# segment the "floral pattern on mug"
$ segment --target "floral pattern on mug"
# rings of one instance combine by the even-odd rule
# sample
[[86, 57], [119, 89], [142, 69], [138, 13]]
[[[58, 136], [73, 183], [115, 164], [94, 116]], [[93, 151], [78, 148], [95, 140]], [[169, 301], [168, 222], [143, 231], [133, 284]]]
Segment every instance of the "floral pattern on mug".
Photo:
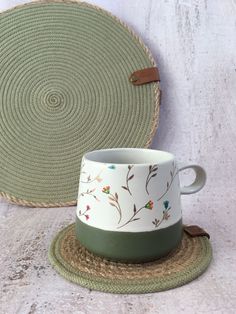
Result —
[[106, 194], [110, 194], [110, 186], [105, 186], [104, 188], [103, 186], [102, 192]]
[[118, 225], [120, 223], [122, 216], [122, 212], [118, 199], [119, 198], [117, 193], [114, 194], [114, 195], [111, 193], [110, 186], [105, 186], [104, 188], [103, 186], [102, 192], [109, 195], [108, 197], [109, 201], [109, 204], [114, 207], [115, 207], [119, 215]]
[[134, 178], [134, 174], [130, 175], [130, 171], [132, 170], [133, 166], [134, 165], [128, 165], [128, 169], [126, 177], [126, 185], [123, 185], [122, 188], [127, 191], [128, 191], [129, 194], [132, 195], [131, 190], [130, 192], [129, 181], [132, 180]]
[[78, 195], [78, 200], [81, 196], [83, 197], [87, 195], [88, 196], [89, 196], [93, 197], [96, 201], [100, 201], [99, 199], [94, 193], [96, 190], [96, 188], [92, 189], [87, 189], [86, 191], [82, 192]]
[[147, 204], [146, 202], [145, 208], [149, 209], [153, 209], [153, 205], [154, 205], [153, 201], [150, 200]]
[[138, 213], [139, 214], [142, 209], [147, 209], [152, 210], [154, 205], [154, 202], [151, 200], [149, 201], [143, 206], [138, 209], [137, 208], [135, 204], [134, 203], [133, 214], [129, 220], [127, 221], [122, 225], [116, 228], [119, 229], [125, 226], [130, 223], [141, 219], [141, 217], [136, 217]]
[[[131, 223], [142, 219], [142, 216], [138, 215], [143, 209], [147, 209], [152, 210], [154, 206], [154, 201], [150, 200], [141, 207], [137, 208], [136, 204], [134, 204], [132, 214], [130, 218], [125, 222], [121, 225], [119, 225], [122, 219], [122, 211], [121, 206], [119, 201], [119, 197], [117, 192], [111, 194], [111, 187], [112, 186], [108, 185], [103, 186], [101, 191], [108, 196], [108, 201], [111, 206], [116, 208], [119, 216], [117, 230]], [[131, 172], [135, 165], [128, 165], [127, 174], [126, 172], [125, 180], [126, 184], [120, 187], [124, 190], [130, 194], [130, 198], [133, 198], [132, 192], [130, 189], [129, 182], [133, 179], [135, 184], [135, 174]], [[151, 179], [157, 176], [158, 170], [158, 164], [148, 165], [148, 174], [146, 178], [145, 185], [145, 190], [148, 195], [149, 193], [149, 187]], [[168, 220], [170, 217], [169, 211], [171, 208], [169, 205], [169, 201], [165, 201], [163, 204], [165, 209], [164, 209], [161, 220], [156, 218], [152, 221], [156, 229], [164, 220]], [[163, 193], [158, 199], [158, 201], [166, 195], [170, 188], [178, 172], [175, 164], [173, 161], [172, 165], [172, 169], [170, 171], [170, 180], [168, 180], [166, 185], [166, 189]], [[95, 182], [99, 183], [103, 180], [100, 176], [102, 170], [92, 178], [90, 174], [85, 181], [80, 181], [83, 183], [90, 183]], [[85, 191], [80, 193], [79, 196], [85, 196], [85, 195], [93, 197], [95, 200], [100, 201], [94, 193], [97, 187], [94, 188], [85, 190]], [[83, 213], [79, 210], [79, 216], [84, 216], [88, 221], [90, 217], [87, 212], [90, 208], [88, 204], [86, 209]], [[106, 168], [112, 170], [116, 169], [116, 166], [111, 164]], [[83, 173], [86, 174], [86, 172]]]
[[[81, 178], [80, 182], [84, 184], [88, 184], [94, 182], [94, 181], [101, 182], [102, 182], [103, 179], [100, 176], [103, 171], [102, 169], [96, 176], [92, 177], [91, 178], [91, 174], [88, 174], [88, 175], [85, 180], [82, 180]], [[83, 171], [80, 173], [84, 175], [86, 174], [87, 176], [87, 172]]]
[[157, 175], [158, 165], [156, 164], [154, 165], [150, 165], [149, 167], [149, 171], [148, 175], [146, 179], [145, 188], [148, 195], [149, 195], [148, 187], [150, 180], [156, 176]]
[[160, 219], [155, 218], [152, 222], [154, 224], [155, 228], [159, 227], [162, 223], [164, 220], [168, 220], [170, 217], [169, 210], [170, 212], [171, 207], [169, 205], [169, 200], [168, 202], [167, 200], [163, 202], [164, 208], [162, 215], [162, 218]]
[[173, 161], [172, 166], [172, 170], [170, 170], [170, 180], [168, 180], [166, 184], [166, 188], [162, 195], [156, 200], [159, 201], [167, 194], [167, 193], [171, 187], [177, 174], [178, 174], [178, 170], [176, 165]]
[[[82, 165], [80, 174], [79, 199], [77, 210], [77, 214], [81, 220], [92, 226], [106, 230], [130, 232], [141, 232], [157, 230], [161, 228], [168, 227], [174, 224], [182, 218], [181, 205], [181, 194], [191, 194], [193, 189], [188, 186], [181, 188], [178, 174], [182, 169], [193, 168], [200, 180], [200, 184], [197, 180], [192, 184], [195, 188], [195, 192], [205, 184], [204, 168], [201, 173], [198, 165], [185, 165], [178, 167], [174, 156], [166, 152], [156, 152], [131, 149], [119, 149], [110, 155], [110, 151], [96, 153], [93, 157], [93, 151], [90, 159], [90, 153], [82, 159]], [[86, 209], [86, 204], [93, 209], [90, 214], [89, 209]], [[147, 154], [154, 155], [150, 159]]]
[[87, 219], [85, 220], [89, 220], [90, 216], [86, 213], [91, 209], [89, 205], [87, 205], [85, 210], [83, 213], [80, 209], [79, 212], [79, 216], [83, 216]]

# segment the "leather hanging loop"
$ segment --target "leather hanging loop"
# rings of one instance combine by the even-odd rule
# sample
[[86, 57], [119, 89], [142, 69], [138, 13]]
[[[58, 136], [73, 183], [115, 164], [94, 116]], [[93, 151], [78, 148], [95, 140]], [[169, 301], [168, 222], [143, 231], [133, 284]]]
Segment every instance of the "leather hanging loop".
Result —
[[132, 73], [129, 79], [132, 84], [136, 86], [150, 83], [160, 81], [160, 79], [159, 72], [157, 67], [150, 67], [152, 68], [147, 68], [139, 70], [136, 71]]
[[186, 226], [185, 224], [184, 228], [183, 228], [186, 233], [192, 237], [202, 236], [206, 236], [209, 240], [210, 236], [203, 228], [202, 228], [196, 225], [192, 225]]

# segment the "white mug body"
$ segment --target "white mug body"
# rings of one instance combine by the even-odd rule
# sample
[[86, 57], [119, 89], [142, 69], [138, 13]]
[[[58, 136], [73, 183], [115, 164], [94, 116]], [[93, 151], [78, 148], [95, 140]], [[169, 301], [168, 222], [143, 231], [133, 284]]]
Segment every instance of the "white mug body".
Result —
[[[89, 152], [82, 158], [77, 210], [77, 235], [86, 247], [95, 253], [116, 260], [134, 261], [147, 260], [163, 256], [162, 250], [158, 250], [158, 246], [166, 247], [165, 254], [178, 245], [181, 239], [182, 230], [181, 190], [179, 178], [179, 169], [173, 154], [157, 150], [130, 148], [116, 148]], [[117, 248], [117, 254], [111, 253], [111, 248], [104, 248], [100, 251], [101, 243], [96, 243], [94, 249], [94, 240], [89, 236], [95, 232], [94, 236], [98, 239], [100, 234], [102, 243], [108, 242], [115, 237], [114, 243], [117, 247], [122, 246], [122, 241], [125, 247], [129, 238], [131, 242], [123, 255], [119, 253]], [[204, 185], [206, 178], [204, 170], [199, 166], [194, 165], [182, 167], [192, 167], [199, 176], [190, 187], [182, 188], [185, 194], [197, 191]], [[148, 234], [147, 242], [152, 241], [149, 252], [145, 252], [145, 258], [142, 253], [143, 248], [138, 248], [142, 241]], [[161, 233], [166, 238], [172, 237], [171, 246], [157, 238]], [[129, 259], [128, 252], [137, 246], [136, 251]], [[159, 253], [153, 253], [152, 245]], [[121, 240], [116, 244], [116, 237]], [[135, 236], [138, 238], [135, 245]]]

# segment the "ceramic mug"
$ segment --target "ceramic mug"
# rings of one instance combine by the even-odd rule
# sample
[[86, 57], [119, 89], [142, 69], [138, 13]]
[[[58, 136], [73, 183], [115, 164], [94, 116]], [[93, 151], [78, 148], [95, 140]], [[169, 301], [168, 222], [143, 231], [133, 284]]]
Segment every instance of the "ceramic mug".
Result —
[[[182, 229], [181, 194], [189, 194], [197, 192], [204, 186], [206, 179], [206, 174], [203, 168], [197, 165], [178, 166], [174, 156], [170, 153], [156, 150], [132, 148], [118, 148], [93, 151], [86, 154], [82, 159], [77, 209], [76, 230], [77, 238], [86, 248], [96, 254], [112, 260], [128, 262], [141, 262], [148, 261], [162, 257], [178, 246], [182, 237]], [[194, 169], [196, 176], [195, 180], [190, 186], [180, 187], [179, 178], [179, 172], [188, 168]]]

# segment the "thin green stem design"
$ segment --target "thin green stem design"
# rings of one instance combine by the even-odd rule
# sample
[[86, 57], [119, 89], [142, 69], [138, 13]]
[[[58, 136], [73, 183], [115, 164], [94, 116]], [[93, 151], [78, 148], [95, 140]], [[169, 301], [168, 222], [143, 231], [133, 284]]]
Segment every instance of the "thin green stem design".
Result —
[[174, 180], [174, 179], [178, 173], [178, 172], [177, 168], [175, 164], [173, 164], [173, 168], [171, 172], [170, 170], [171, 180], [170, 182], [167, 182], [167, 186], [165, 191], [164, 192], [157, 200], [158, 201], [162, 199], [166, 194], [169, 190]]
[[135, 218], [136, 215], [144, 208], [146, 207], [144, 206], [140, 208], [135, 212], [134, 213], [130, 219], [125, 223], [122, 225], [118, 227], [116, 228], [119, 229], [123, 227], [129, 223], [140, 219], [141, 218]]
[[149, 167], [149, 171], [146, 181], [145, 188], [148, 195], [149, 195], [148, 186], [149, 183], [151, 179], [155, 177], [157, 174], [158, 167], [155, 163], [155, 165], [150, 165]]
[[118, 201], [118, 195], [116, 192], [115, 195], [114, 195], [110, 193], [108, 194], [110, 195], [109, 198], [111, 200], [110, 205], [114, 206], [117, 210], [119, 214], [119, 217], [118, 224], [120, 223], [122, 216], [122, 211], [120, 205]]
[[93, 193], [96, 189], [96, 188], [91, 190], [87, 190], [86, 192], [81, 192], [78, 197], [79, 199], [81, 195], [82, 197], [86, 195], [93, 197], [95, 200], [100, 201], [97, 196]]
[[117, 209], [117, 210], [119, 214], [119, 219], [118, 224], [120, 223], [122, 216], [122, 212], [118, 199], [118, 194], [116, 193], [113, 195], [110, 191], [110, 186], [105, 186], [104, 188], [103, 186], [102, 192], [108, 195], [108, 199], [110, 200], [109, 204]]
[[153, 203], [150, 199], [150, 201], [145, 204], [145, 205], [141, 207], [137, 210], [136, 207], [135, 203], [134, 206], [133, 212], [134, 212], [130, 219], [122, 225], [116, 228], [119, 229], [132, 222], [135, 221], [139, 220], [141, 218], [135, 218], [138, 213], [143, 209], [145, 208], [151, 210], [153, 209]]
[[132, 194], [129, 187], [129, 181], [133, 179], [134, 178], [134, 174], [133, 173], [130, 177], [130, 172], [133, 167], [133, 165], [129, 165], [128, 167], [128, 171], [126, 177], [126, 186], [122, 186], [122, 188], [128, 191], [131, 196], [132, 196]]
[[[103, 170], [101, 170], [98, 174], [98, 175], [93, 178], [92, 179], [90, 175], [87, 177], [87, 181], [80, 180], [80, 183], [85, 183], [83, 184], [91, 183], [95, 181], [100, 182], [102, 181], [102, 178], [100, 176]], [[84, 171], [83, 173], [85, 173]]]

